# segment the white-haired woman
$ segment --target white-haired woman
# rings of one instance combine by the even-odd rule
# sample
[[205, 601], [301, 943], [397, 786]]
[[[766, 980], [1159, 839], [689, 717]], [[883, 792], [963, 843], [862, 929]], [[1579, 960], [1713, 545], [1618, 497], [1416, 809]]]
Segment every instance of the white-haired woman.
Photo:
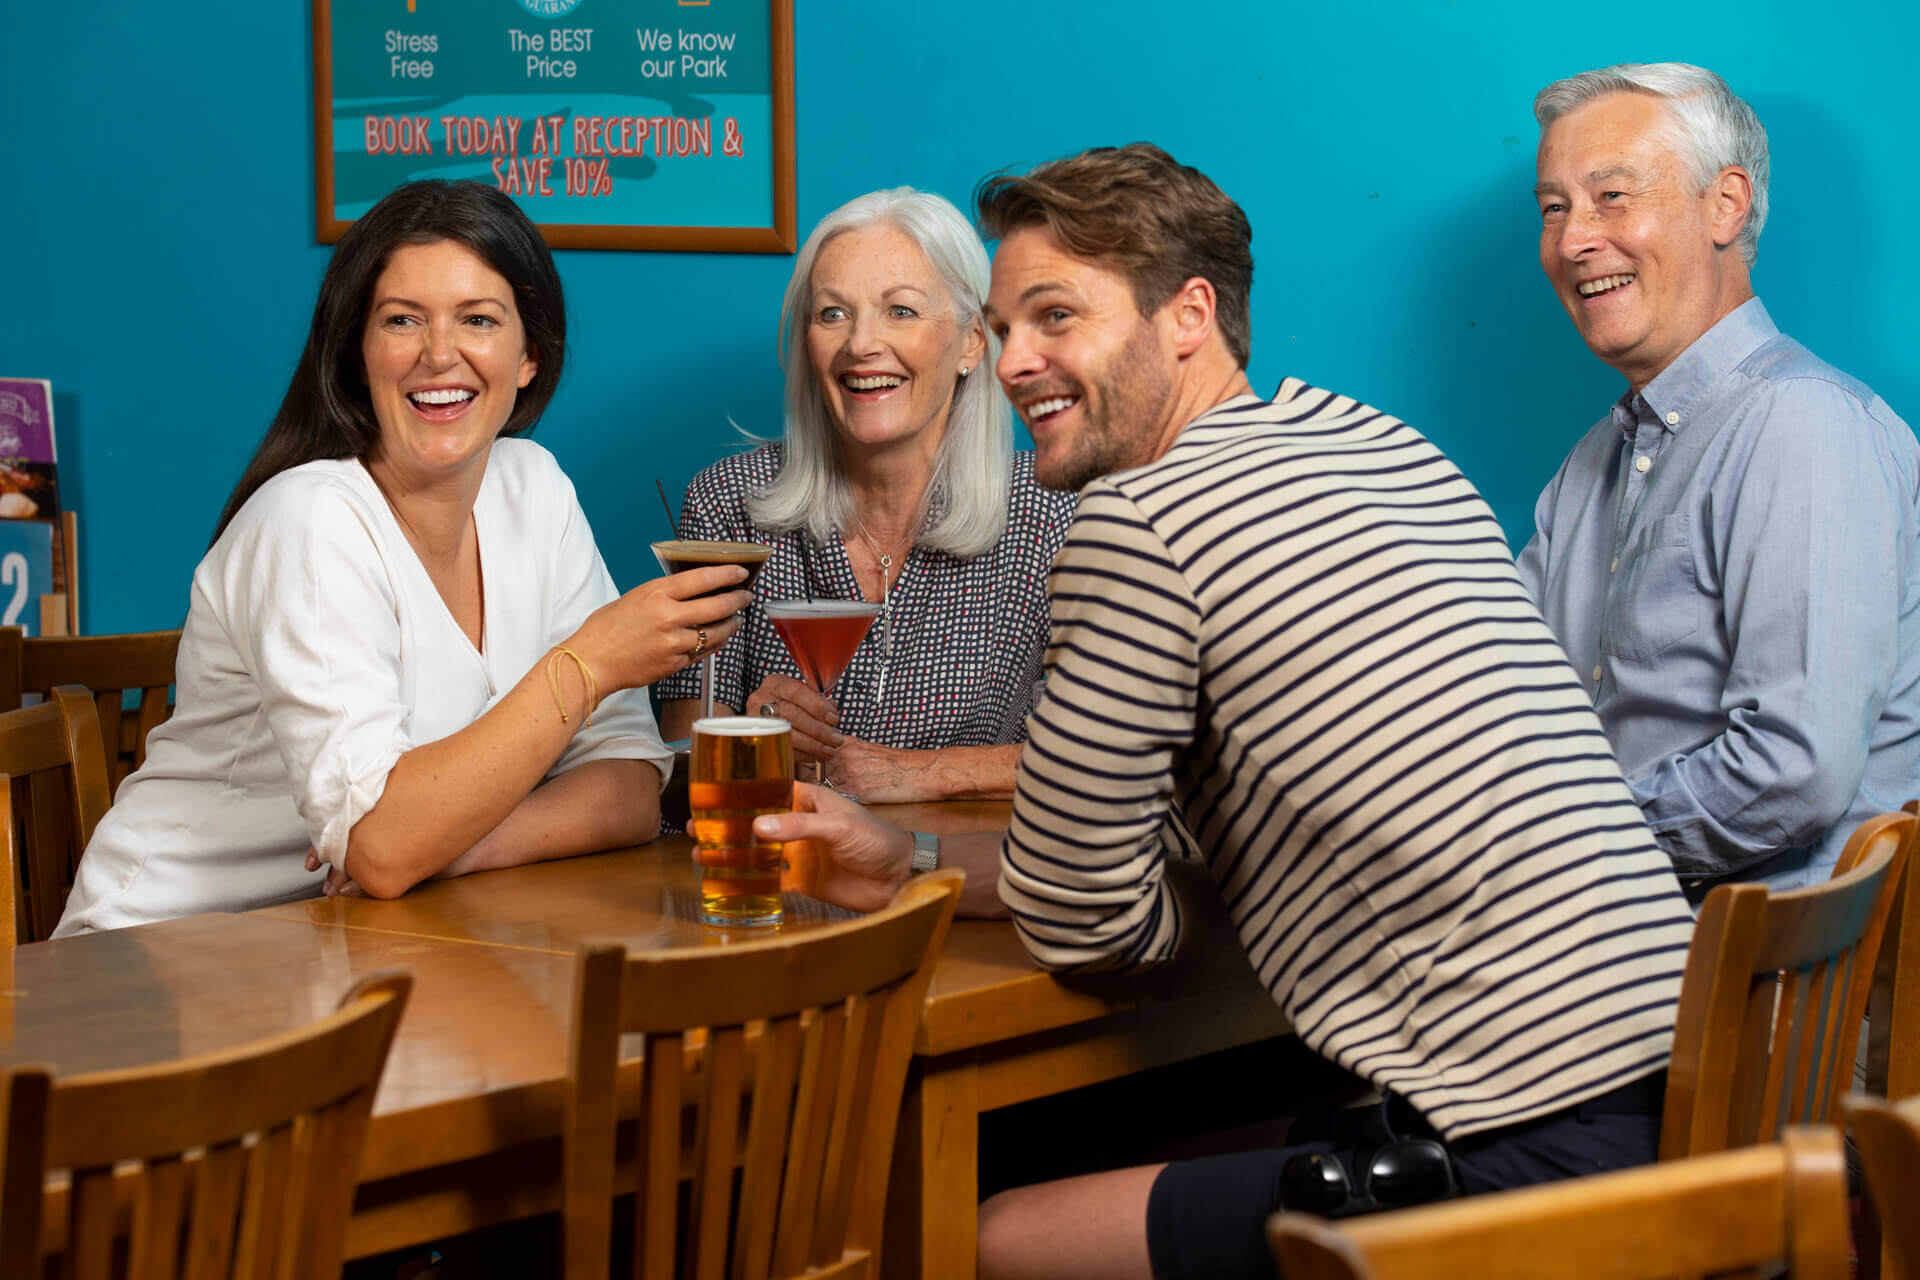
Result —
[[[1013, 451], [1009, 410], [992, 376], [998, 346], [980, 320], [990, 269], [977, 233], [952, 204], [932, 194], [901, 187], [857, 197], [822, 219], [800, 251], [782, 306], [781, 353], [786, 371], [784, 438], [709, 466], [688, 486], [678, 533], [685, 538], [757, 541], [775, 546], [754, 586], [757, 600], [865, 598], [883, 608], [827, 701], [804, 683], [761, 607], [715, 657], [716, 701], [733, 710], [770, 711], [792, 722], [797, 753], [823, 762], [829, 783], [870, 802], [1009, 796], [1049, 632], [1045, 575], [1071, 519], [1076, 497], [1037, 486], [1030, 453]], [[660, 682], [667, 736], [684, 737], [697, 711], [698, 671]]]

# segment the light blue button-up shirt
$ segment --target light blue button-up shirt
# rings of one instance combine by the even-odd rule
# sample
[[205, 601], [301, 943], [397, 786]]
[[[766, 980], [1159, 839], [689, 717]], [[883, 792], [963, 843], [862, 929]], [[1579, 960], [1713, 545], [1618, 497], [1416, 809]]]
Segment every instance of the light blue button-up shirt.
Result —
[[1577, 445], [1536, 505], [1536, 533], [1520, 557], [1520, 574], [1583, 678], [1637, 800], [1691, 893], [1722, 877], [1789, 888], [1825, 879], [1857, 823], [1920, 795], [1920, 445], [1909, 427], [1872, 391], [1779, 333], [1757, 297], [1723, 318], [1638, 394], [1629, 393]]

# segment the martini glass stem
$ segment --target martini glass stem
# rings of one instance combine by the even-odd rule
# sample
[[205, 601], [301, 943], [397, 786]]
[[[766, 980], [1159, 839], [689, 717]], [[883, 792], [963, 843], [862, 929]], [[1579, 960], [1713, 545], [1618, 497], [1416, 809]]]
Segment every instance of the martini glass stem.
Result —
[[702, 661], [702, 690], [701, 701], [703, 718], [714, 717], [715, 692], [714, 657], [710, 655]]
[[[811, 773], [810, 781], [816, 785], [827, 786], [824, 771], [824, 761], [814, 760], [807, 763]], [[828, 688], [815, 683], [815, 688], [830, 705], [835, 705]]]

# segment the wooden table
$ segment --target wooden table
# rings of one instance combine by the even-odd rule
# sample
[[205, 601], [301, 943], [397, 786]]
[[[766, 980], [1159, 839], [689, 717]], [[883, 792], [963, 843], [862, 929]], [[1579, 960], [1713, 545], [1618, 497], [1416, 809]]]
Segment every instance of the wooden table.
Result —
[[[677, 836], [639, 848], [433, 883], [397, 900], [319, 899], [233, 916], [212, 915], [22, 947], [1, 960], [0, 1065], [39, 1061], [68, 1073], [207, 1052], [276, 1033], [323, 1015], [359, 975], [400, 964], [415, 971], [415, 987], [378, 1095], [348, 1242], [356, 1258], [558, 1208], [560, 1131], [574, 947], [585, 937], [621, 939], [634, 948], [725, 944], [737, 934], [700, 925], [689, 844]], [[1037, 970], [1005, 921], [956, 921], [930, 989], [896, 1162], [886, 1263], [890, 1275], [972, 1276], [979, 1113], [1286, 1032], [1285, 1023], [1235, 946], [1203, 945], [1151, 974], [1066, 983]], [[900, 806], [895, 821], [948, 834], [1003, 826], [1006, 805]], [[785, 928], [805, 929], [830, 916], [822, 908], [793, 914]], [[1217, 921], [1200, 921], [1191, 936], [1217, 943]]]

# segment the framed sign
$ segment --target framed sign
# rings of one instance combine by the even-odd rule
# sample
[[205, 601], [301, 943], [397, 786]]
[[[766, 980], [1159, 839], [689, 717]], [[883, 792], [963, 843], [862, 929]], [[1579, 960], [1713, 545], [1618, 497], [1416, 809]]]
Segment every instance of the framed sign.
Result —
[[796, 249], [791, 0], [313, 0], [318, 239], [329, 243], [392, 188], [419, 178], [468, 178], [487, 182], [515, 198], [554, 247], [790, 253]]

